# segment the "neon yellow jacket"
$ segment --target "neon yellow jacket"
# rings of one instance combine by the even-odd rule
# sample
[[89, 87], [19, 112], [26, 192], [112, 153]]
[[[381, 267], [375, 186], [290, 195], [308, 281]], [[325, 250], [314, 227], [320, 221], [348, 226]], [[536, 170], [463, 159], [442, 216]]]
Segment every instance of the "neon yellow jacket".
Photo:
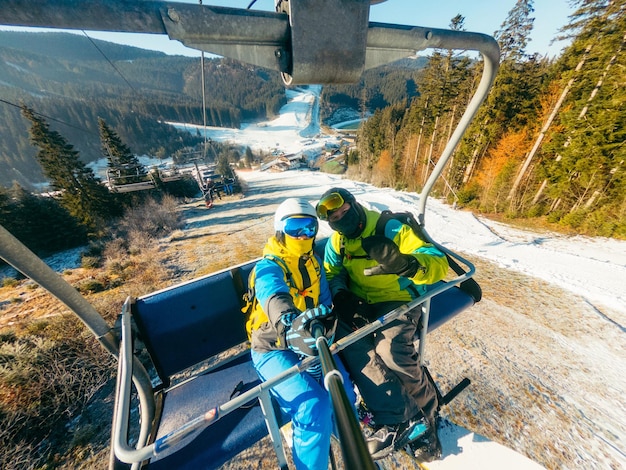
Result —
[[356, 239], [349, 239], [334, 231], [325, 248], [324, 267], [333, 295], [343, 289], [348, 289], [371, 304], [386, 301], [410, 301], [426, 293], [425, 285], [435, 283], [445, 278], [449, 267], [445, 255], [432, 245], [421, 240], [410, 227], [395, 219], [390, 219], [385, 226], [384, 235], [395, 242], [401, 252], [415, 257], [424, 269], [420, 269], [413, 278], [407, 278], [392, 274], [364, 276], [364, 269], [378, 265], [376, 261], [368, 258], [361, 245], [361, 239], [374, 235], [376, 226], [380, 213], [363, 208], [366, 215], [366, 225], [360, 237]]

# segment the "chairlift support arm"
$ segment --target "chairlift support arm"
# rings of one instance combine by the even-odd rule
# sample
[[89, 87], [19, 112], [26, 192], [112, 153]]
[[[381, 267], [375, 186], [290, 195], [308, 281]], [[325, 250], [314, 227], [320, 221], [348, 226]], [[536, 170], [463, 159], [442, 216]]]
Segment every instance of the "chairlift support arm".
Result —
[[263, 11], [169, 2], [151, 1], [129, 2], [122, 0], [0, 0], [0, 24], [22, 26], [136, 33], [165, 34], [191, 48], [228, 57], [281, 72], [287, 84], [326, 83], [355, 83], [364, 70], [395, 61], [428, 48], [461, 49], [479, 51], [484, 54], [499, 56], [497, 44], [493, 38], [483, 34], [419, 27], [369, 23], [370, 0], [293, 0], [286, 2], [288, 13]]

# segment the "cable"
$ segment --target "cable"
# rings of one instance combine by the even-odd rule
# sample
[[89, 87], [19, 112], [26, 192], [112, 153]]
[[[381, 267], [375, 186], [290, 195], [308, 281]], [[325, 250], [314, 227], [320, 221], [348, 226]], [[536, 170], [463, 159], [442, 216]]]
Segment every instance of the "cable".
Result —
[[[97, 135], [89, 130], [66, 122], [56, 118], [40, 113], [29, 107], [34, 114], [42, 117], [47, 120], [56, 122], [75, 129], [85, 132], [92, 135]], [[0, 102], [4, 103], [17, 108], [21, 110], [22, 106], [6, 100], [1, 98], [0, 97]]]
[[93, 40], [93, 39], [89, 37], [85, 31], [86, 30], [81, 30], [85, 36], [111, 66], [120, 76], [129, 87], [135, 92], [137, 92], [137, 91], [116, 67], [112, 62], [97, 45]]
[[[85, 30], [81, 30], [85, 36], [104, 58], [119, 75], [130, 88], [136, 93], [138, 92], [114, 64], [106, 55], [97, 45], [91, 37], [89, 37]], [[84, 128], [73, 125], [63, 121], [41, 113], [35, 111], [31, 108], [33, 113], [46, 119], [50, 121], [54, 121], [67, 126], [87, 133], [92, 135], [96, 135], [96, 134]], [[2, 102], [11, 106], [21, 109], [23, 107], [16, 104], [0, 98], [0, 102]]]

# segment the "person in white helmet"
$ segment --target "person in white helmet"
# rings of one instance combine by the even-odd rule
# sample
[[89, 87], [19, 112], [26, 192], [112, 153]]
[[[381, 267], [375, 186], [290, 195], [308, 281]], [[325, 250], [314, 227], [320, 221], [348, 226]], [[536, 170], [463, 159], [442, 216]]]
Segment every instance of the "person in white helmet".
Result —
[[[263, 259], [256, 264], [254, 274], [254, 300], [246, 322], [246, 326], [251, 343], [253, 363], [261, 379], [268, 380], [297, 364], [306, 356], [317, 355], [317, 349], [308, 327], [311, 321], [316, 320], [322, 323], [328, 343], [332, 344], [337, 318], [331, 314], [332, 298], [321, 261], [314, 253], [313, 247], [318, 228], [318, 222], [315, 210], [307, 200], [291, 198], [281, 203], [276, 211], [274, 221], [275, 234], [267, 241], [263, 251]], [[291, 417], [293, 432], [293, 458], [297, 469], [328, 469], [331, 434], [333, 430], [332, 405], [328, 393], [321, 382], [321, 370], [319, 363], [303, 373], [293, 376], [272, 389], [272, 393], [282, 410]], [[343, 376], [348, 399], [354, 404], [356, 398], [348, 375], [340, 361], [336, 358], [337, 366]]]

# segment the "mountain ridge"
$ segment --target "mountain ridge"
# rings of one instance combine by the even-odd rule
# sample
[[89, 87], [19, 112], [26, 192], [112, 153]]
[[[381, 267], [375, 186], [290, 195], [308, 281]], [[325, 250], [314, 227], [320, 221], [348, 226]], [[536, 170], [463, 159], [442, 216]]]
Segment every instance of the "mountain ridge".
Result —
[[[277, 72], [223, 58], [205, 59], [206, 112], [203, 113], [202, 76], [198, 58], [178, 56], [92, 39], [75, 34], [57, 32], [33, 33], [0, 31], [0, 122], [5, 123], [0, 129], [0, 185], [9, 187], [15, 182], [32, 191], [45, 179], [34, 157], [37, 149], [30, 144], [28, 134], [29, 124], [20, 114], [19, 105], [26, 105], [45, 118], [52, 130], [59, 131], [78, 152], [85, 164], [103, 157], [97, 130], [97, 119], [102, 118], [114, 129], [134, 154], [168, 157], [178, 150], [196, 144], [200, 136], [178, 131], [164, 122], [181, 122], [202, 125], [204, 116], [208, 126], [239, 128], [242, 123], [274, 118], [287, 100], [284, 85]], [[364, 73], [360, 83], [344, 86], [327, 86], [323, 92], [321, 118], [326, 120], [339, 108], [361, 109], [362, 88], [368, 88], [366, 108], [374, 110], [417, 96], [416, 76], [426, 59], [418, 58], [399, 61]]]

